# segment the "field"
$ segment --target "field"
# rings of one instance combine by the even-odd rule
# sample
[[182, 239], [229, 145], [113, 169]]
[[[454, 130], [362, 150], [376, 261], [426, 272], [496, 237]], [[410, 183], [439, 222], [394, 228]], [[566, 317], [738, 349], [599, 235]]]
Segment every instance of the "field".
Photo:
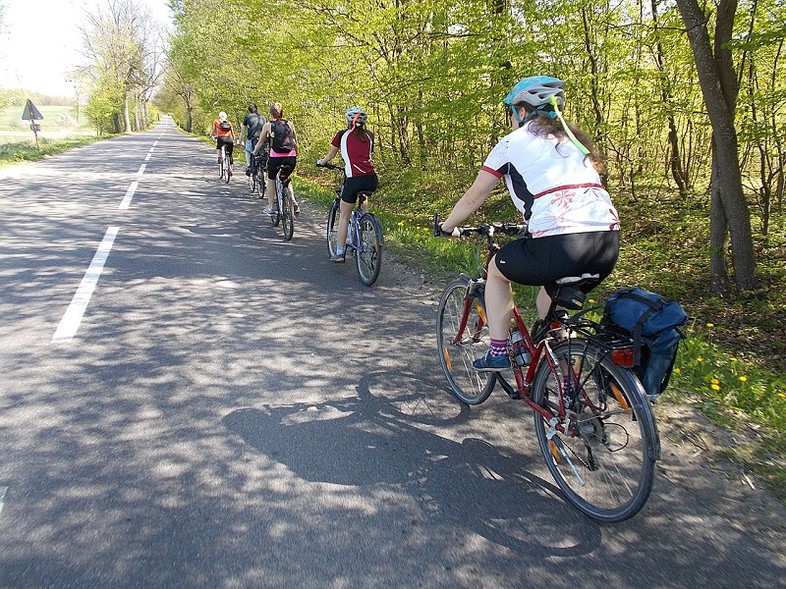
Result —
[[[39, 139], [58, 140], [67, 137], [74, 137], [93, 136], [96, 132], [90, 128], [86, 117], [79, 115], [81, 120], [77, 121], [75, 106], [37, 106], [44, 118], [36, 123], [40, 124]], [[35, 146], [35, 137], [33, 132], [30, 128], [30, 122], [21, 118], [24, 108], [23, 106], [12, 106], [0, 109], [0, 143], [28, 143]]]

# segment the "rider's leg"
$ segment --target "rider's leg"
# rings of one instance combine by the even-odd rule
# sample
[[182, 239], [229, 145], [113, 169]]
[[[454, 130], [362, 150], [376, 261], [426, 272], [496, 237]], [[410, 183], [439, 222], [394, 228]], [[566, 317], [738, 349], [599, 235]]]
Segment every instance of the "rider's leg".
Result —
[[340, 203], [340, 213], [337, 234], [337, 254], [344, 254], [345, 249], [345, 245], [347, 241], [348, 229], [349, 222], [354, 204], [341, 200]]
[[545, 318], [551, 304], [552, 299], [547, 293], [544, 287], [540, 287], [536, 300], [536, 304], [538, 315], [541, 320]]
[[507, 349], [507, 342], [513, 307], [513, 295], [510, 281], [498, 270], [495, 257], [489, 262], [485, 291], [486, 313], [490, 338], [490, 344], [489, 349], [485, 355], [473, 363], [476, 369], [484, 371], [502, 370], [511, 367]]

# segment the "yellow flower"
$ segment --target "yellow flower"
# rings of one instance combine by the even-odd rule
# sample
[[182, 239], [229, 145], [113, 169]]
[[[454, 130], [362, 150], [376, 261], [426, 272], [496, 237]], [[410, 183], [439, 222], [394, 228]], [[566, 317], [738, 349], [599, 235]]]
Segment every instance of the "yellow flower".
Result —
[[596, 301], [593, 299], [589, 299], [589, 303], [591, 304], [595, 304]]
[[682, 371], [678, 368], [674, 368], [673, 373], [678, 374], [682, 373], [680, 372]]
[[712, 378], [710, 382], [713, 384], [719, 384], [720, 381], [718, 379], [714, 378]]
[[397, 225], [400, 227], [404, 225], [404, 221], [399, 221]]
[[786, 399], [786, 393], [778, 393], [778, 397], [779, 396], [783, 398]]
[[745, 376], [740, 376], [739, 379], [741, 382], [745, 382], [749, 379]]
[[703, 360], [703, 357], [697, 357], [697, 362], [703, 362], [704, 358]]
[[729, 359], [732, 361], [737, 361], [738, 359], [738, 358], [733, 356]]
[[717, 384], [712, 384], [711, 387], [713, 390], [718, 391], [720, 390], [720, 386]]
[[714, 324], [712, 323], [708, 323], [705, 325], [709, 328], [715, 327], [714, 326]]

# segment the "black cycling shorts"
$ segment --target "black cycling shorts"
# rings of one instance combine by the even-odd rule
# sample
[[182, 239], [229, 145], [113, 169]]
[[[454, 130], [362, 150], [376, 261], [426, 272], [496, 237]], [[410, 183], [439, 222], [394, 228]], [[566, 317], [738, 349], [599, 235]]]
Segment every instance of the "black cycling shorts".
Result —
[[346, 178], [344, 184], [341, 195], [341, 200], [348, 203], [353, 204], [357, 202], [359, 192], [372, 192], [376, 190], [378, 185], [378, 178], [376, 174], [357, 176]]
[[275, 179], [279, 169], [286, 165], [290, 167], [286, 175], [287, 176], [291, 175], [295, 168], [297, 159], [296, 156], [291, 156], [279, 157], [269, 156], [268, 160], [267, 169], [269, 179]]
[[216, 139], [216, 149], [219, 151], [223, 144], [226, 148], [227, 155], [231, 156], [233, 152], [233, 138], [230, 136], [218, 136]]
[[594, 284], [583, 285], [586, 293], [611, 273], [616, 265], [619, 252], [619, 231], [602, 231], [597, 232], [566, 234], [535, 239], [527, 238], [513, 241], [503, 246], [496, 255], [497, 268], [511, 282], [527, 285], [542, 286], [554, 283], [558, 279], [570, 276], [580, 276], [585, 273], [599, 274], [601, 278]]

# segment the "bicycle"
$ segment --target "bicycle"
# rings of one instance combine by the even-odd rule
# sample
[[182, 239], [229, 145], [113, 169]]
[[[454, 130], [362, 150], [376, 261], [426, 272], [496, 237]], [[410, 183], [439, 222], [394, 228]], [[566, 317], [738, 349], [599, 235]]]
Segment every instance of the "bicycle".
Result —
[[221, 145], [221, 156], [218, 162], [219, 170], [219, 177], [223, 179], [228, 184], [233, 173], [232, 168], [232, 162], [229, 156], [225, 145]]
[[279, 169], [276, 175], [275, 183], [276, 197], [276, 209], [270, 214], [271, 222], [274, 227], [281, 223], [284, 240], [288, 241], [292, 239], [294, 232], [294, 227], [295, 209], [294, 202], [289, 193], [288, 187], [291, 181], [289, 174], [293, 168], [288, 165], [283, 165]]
[[[372, 193], [365, 191], [358, 193], [358, 201], [351, 214], [346, 245], [347, 249], [354, 257], [359, 278], [364, 285], [371, 286], [377, 279], [381, 269], [383, 245], [383, 235], [381, 225], [373, 214], [364, 209], [368, 200]], [[340, 197], [343, 187], [345, 176], [336, 190], [337, 195], [333, 202], [328, 215], [326, 235], [329, 256], [335, 255], [337, 250], [338, 225], [340, 214]], [[332, 170], [345, 170], [340, 166], [328, 163], [321, 166]]]
[[[538, 322], [530, 334], [515, 303], [508, 344], [511, 363], [513, 382], [502, 372], [477, 372], [472, 365], [473, 360], [487, 350], [489, 337], [485, 312], [484, 293], [488, 263], [499, 248], [497, 234], [512, 236], [522, 233], [524, 225], [497, 223], [458, 228], [459, 237], [477, 236], [477, 252], [481, 255], [479, 276], [461, 275], [447, 285], [440, 299], [437, 321], [437, 345], [440, 364], [454, 396], [467, 405], [478, 405], [487, 400], [498, 383], [511, 399], [521, 400], [532, 409], [537, 440], [548, 469], [569, 502], [591, 518], [605, 522], [620, 522], [633, 516], [645, 505], [653, 486], [655, 462], [660, 458], [660, 445], [657, 428], [645, 391], [633, 371], [633, 342], [629, 337], [608, 331], [603, 325], [588, 318], [587, 313], [599, 307], [583, 309], [585, 297], [579, 286], [597, 283], [597, 275], [564, 278], [549, 286], [552, 301], [545, 320]], [[435, 215], [434, 234], [440, 236], [439, 217]], [[566, 309], [578, 311], [571, 316]]]
[[250, 194], [255, 194], [261, 199], [265, 196], [266, 190], [266, 174], [267, 154], [261, 153], [251, 157], [251, 161], [250, 172], [247, 177]]

